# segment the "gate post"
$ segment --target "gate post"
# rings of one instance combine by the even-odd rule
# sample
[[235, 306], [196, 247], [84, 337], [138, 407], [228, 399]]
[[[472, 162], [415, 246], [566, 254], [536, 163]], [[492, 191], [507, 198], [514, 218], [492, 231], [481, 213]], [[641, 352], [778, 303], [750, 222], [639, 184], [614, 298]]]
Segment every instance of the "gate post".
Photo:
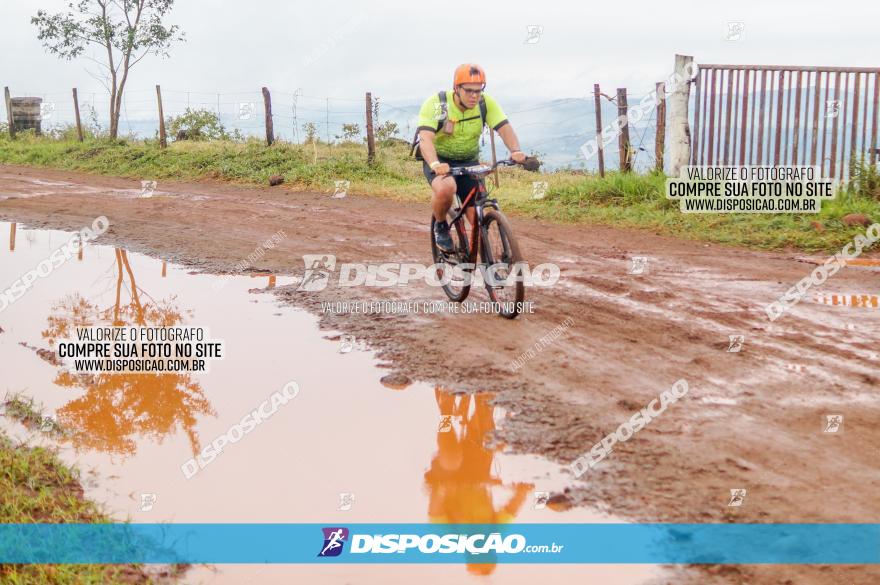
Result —
[[691, 70], [694, 69], [692, 56], [675, 55], [675, 65], [674, 72], [675, 88], [668, 100], [668, 118], [667, 123], [670, 141], [669, 156], [670, 176], [678, 177], [682, 166], [687, 165], [690, 158], [690, 131], [688, 119], [688, 105], [691, 76]]

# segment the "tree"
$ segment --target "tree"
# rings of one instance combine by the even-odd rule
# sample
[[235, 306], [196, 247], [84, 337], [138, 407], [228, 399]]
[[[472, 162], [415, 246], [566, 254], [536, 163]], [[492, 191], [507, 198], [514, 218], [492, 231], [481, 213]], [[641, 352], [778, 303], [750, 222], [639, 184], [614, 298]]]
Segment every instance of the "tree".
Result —
[[51, 14], [41, 10], [30, 20], [38, 29], [38, 38], [49, 53], [54, 54], [63, 59], [71, 60], [82, 55], [91, 44], [97, 46], [102, 54], [101, 59], [91, 58], [107, 71], [100, 79], [110, 94], [110, 138], [117, 138], [123, 95], [131, 68], [149, 54], [166, 57], [173, 42], [184, 39], [177, 25], [165, 26], [163, 19], [173, 6], [174, 0], [79, 0], [70, 3], [68, 12]]
[[355, 123], [349, 124], [342, 124], [342, 135], [336, 135], [336, 138], [346, 141], [352, 141], [357, 138], [361, 131], [360, 130], [359, 124]]
[[306, 143], [314, 143], [317, 139], [317, 127], [315, 123], [311, 122], [306, 122], [308, 123], [303, 124], [303, 130], [306, 134]]
[[385, 141], [397, 137], [399, 131], [399, 127], [397, 123], [391, 121], [386, 121], [375, 129], [376, 138], [380, 141]]

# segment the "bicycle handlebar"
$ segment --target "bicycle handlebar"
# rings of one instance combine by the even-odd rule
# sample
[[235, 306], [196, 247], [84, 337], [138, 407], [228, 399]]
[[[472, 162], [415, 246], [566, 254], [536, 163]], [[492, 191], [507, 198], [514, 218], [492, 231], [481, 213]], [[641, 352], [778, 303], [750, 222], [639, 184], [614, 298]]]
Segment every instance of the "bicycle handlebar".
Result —
[[517, 163], [511, 159], [498, 160], [494, 165], [478, 164], [474, 165], [450, 168], [449, 175], [456, 176], [467, 175], [484, 176], [490, 173], [500, 166], [513, 166], [522, 163]]

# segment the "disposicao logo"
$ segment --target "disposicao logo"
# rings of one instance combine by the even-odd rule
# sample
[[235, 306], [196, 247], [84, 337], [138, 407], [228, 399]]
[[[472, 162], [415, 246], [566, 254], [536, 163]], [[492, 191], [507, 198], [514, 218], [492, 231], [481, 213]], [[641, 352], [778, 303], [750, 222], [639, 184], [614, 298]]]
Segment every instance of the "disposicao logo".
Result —
[[480, 533], [474, 534], [350, 534], [349, 529], [342, 527], [323, 527], [323, 545], [317, 557], [338, 557], [342, 552], [346, 541], [350, 542], [349, 553], [377, 554], [406, 553], [412, 550], [425, 554], [437, 553], [442, 554], [464, 554], [473, 555], [493, 553], [498, 554], [515, 554], [523, 552], [558, 552], [562, 550], [562, 545], [526, 545], [526, 538], [520, 534], [512, 534], [504, 536], [496, 532], [485, 534]]
[[335, 557], [340, 555], [343, 550], [345, 541], [349, 538], [349, 529], [342, 527], [332, 527], [328, 528], [322, 528], [324, 538], [322, 548], [317, 557]]

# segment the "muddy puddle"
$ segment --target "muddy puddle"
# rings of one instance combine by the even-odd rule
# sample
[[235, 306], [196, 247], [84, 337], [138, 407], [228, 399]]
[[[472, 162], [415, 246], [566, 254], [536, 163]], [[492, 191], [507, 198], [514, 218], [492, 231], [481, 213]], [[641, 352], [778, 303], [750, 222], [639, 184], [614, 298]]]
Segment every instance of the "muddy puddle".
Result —
[[[503, 427], [510, 414], [494, 406], [491, 394], [466, 395], [420, 383], [390, 387], [379, 382], [388, 373], [362, 341], [319, 330], [315, 315], [277, 304], [270, 288], [293, 285], [293, 278], [280, 275], [227, 276], [196, 274], [166, 262], [109, 246], [85, 244], [73, 258], [36, 281], [29, 291], [0, 313], [0, 360], [5, 365], [1, 393], [21, 393], [41, 404], [48, 424], [26, 426], [5, 416], [0, 422], [9, 435], [59, 447], [62, 459], [81, 468], [87, 497], [102, 503], [113, 518], [135, 522], [271, 523], [518, 522], [610, 522], [618, 520], [589, 509], [542, 504], [539, 492], [562, 493], [570, 479], [558, 465], [535, 456], [514, 455], [489, 440], [494, 429]], [[277, 566], [218, 565], [193, 567], [186, 576], [187, 583], [286, 583], [299, 576], [311, 583], [532, 583], [538, 579], [621, 584], [646, 583], [661, 572], [652, 566], [499, 565]], [[108, 326], [134, 323], [204, 327], [225, 343], [226, 357], [212, 362], [207, 373], [73, 375], [67, 363], [53, 355], [54, 343], [79, 325]], [[4, 290], [69, 239], [72, 234], [0, 223], [0, 234], [10, 237], [0, 250], [0, 289]], [[291, 381], [296, 381], [300, 393], [188, 480], [180, 467]]]

